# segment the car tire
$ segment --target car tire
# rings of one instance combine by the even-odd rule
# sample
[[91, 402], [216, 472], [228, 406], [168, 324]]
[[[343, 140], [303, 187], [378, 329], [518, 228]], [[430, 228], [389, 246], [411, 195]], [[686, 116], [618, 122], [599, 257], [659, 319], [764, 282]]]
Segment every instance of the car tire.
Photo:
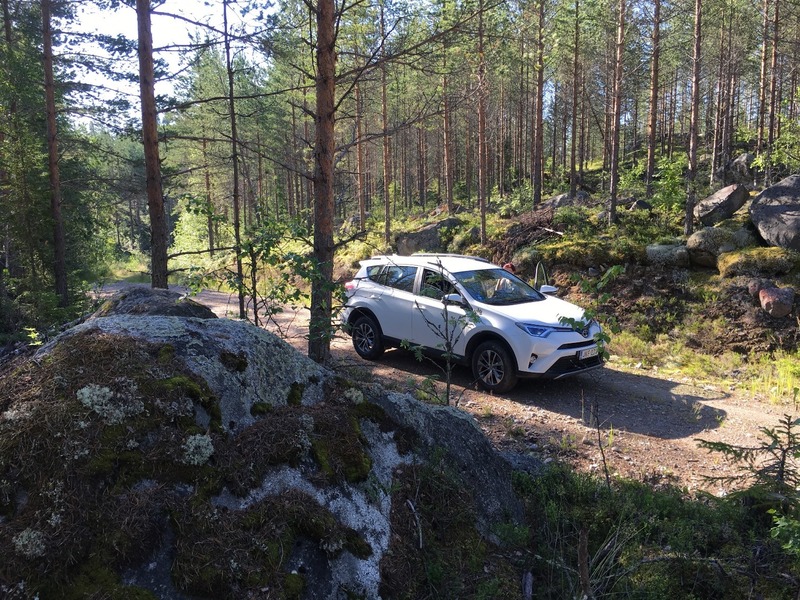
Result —
[[354, 348], [358, 355], [367, 360], [374, 360], [379, 358], [383, 354], [385, 349], [383, 344], [381, 331], [379, 326], [373, 318], [367, 315], [363, 315], [356, 319], [352, 326], [351, 333]]
[[472, 372], [479, 386], [488, 391], [502, 393], [511, 390], [517, 383], [516, 367], [504, 345], [497, 341], [487, 341], [480, 344], [475, 350], [472, 356]]

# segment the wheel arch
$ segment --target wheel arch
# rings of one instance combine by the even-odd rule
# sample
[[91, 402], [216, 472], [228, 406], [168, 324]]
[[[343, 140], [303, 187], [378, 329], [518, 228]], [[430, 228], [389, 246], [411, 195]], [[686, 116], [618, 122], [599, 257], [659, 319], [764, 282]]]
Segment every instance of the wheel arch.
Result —
[[499, 342], [508, 353], [515, 366], [517, 362], [516, 355], [508, 342], [498, 333], [490, 331], [485, 331], [477, 334], [471, 338], [467, 344], [465, 358], [467, 365], [471, 363], [473, 353], [479, 345], [487, 341]]
[[379, 321], [374, 313], [370, 309], [363, 307], [354, 307], [351, 311], [348, 317], [346, 325], [351, 327], [360, 317], [365, 316], [370, 317], [375, 323], [378, 327], [382, 334], [382, 329]]

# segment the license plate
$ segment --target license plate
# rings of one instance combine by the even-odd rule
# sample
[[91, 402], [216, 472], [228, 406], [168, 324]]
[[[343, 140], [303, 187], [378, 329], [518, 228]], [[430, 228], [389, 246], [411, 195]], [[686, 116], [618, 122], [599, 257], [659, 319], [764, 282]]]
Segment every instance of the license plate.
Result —
[[599, 350], [597, 346], [592, 347], [579, 351], [578, 356], [579, 360], [584, 360], [593, 357], [597, 356], [599, 354]]

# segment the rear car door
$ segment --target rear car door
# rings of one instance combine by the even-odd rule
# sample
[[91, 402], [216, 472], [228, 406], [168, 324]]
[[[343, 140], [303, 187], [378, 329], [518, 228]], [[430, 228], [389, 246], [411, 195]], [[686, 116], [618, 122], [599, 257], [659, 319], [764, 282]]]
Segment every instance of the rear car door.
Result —
[[382, 285], [379, 293], [376, 289], [371, 296], [369, 305], [377, 318], [384, 336], [402, 341], [409, 338], [414, 297], [413, 291], [418, 269], [417, 266], [387, 265], [379, 276], [379, 281]]

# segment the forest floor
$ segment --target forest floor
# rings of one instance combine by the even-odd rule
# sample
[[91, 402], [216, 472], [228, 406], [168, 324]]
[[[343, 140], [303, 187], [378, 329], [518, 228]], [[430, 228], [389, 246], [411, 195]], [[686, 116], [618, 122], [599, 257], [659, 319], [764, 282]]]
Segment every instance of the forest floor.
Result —
[[[744, 446], [758, 446], [765, 438], [762, 428], [774, 428], [791, 408], [755, 400], [744, 390], [663, 375], [657, 370], [627, 369], [612, 359], [603, 369], [555, 381], [523, 379], [515, 389], [505, 394], [488, 394], [476, 389], [468, 368], [456, 367], [453, 373], [450, 403], [470, 413], [499, 451], [532, 457], [543, 462], [559, 461], [586, 472], [642, 481], [654, 486], [674, 485], [691, 492], [704, 491], [721, 496], [744, 484], [709, 480], [713, 477], [736, 475], [738, 467], [718, 453], [711, 453], [699, 446], [698, 439]], [[377, 382], [388, 388], [420, 394], [433, 383], [437, 397], [445, 399], [444, 363], [417, 359], [411, 351], [389, 349], [379, 361], [369, 362], [357, 357], [349, 338], [341, 333], [332, 343], [333, 366], [352, 379]], [[281, 312], [268, 327], [305, 354], [307, 310]], [[219, 317], [232, 317], [238, 312], [236, 297], [224, 292], [203, 291], [194, 299], [210, 307]], [[118, 288], [116, 284], [103, 289], [104, 296]]]

